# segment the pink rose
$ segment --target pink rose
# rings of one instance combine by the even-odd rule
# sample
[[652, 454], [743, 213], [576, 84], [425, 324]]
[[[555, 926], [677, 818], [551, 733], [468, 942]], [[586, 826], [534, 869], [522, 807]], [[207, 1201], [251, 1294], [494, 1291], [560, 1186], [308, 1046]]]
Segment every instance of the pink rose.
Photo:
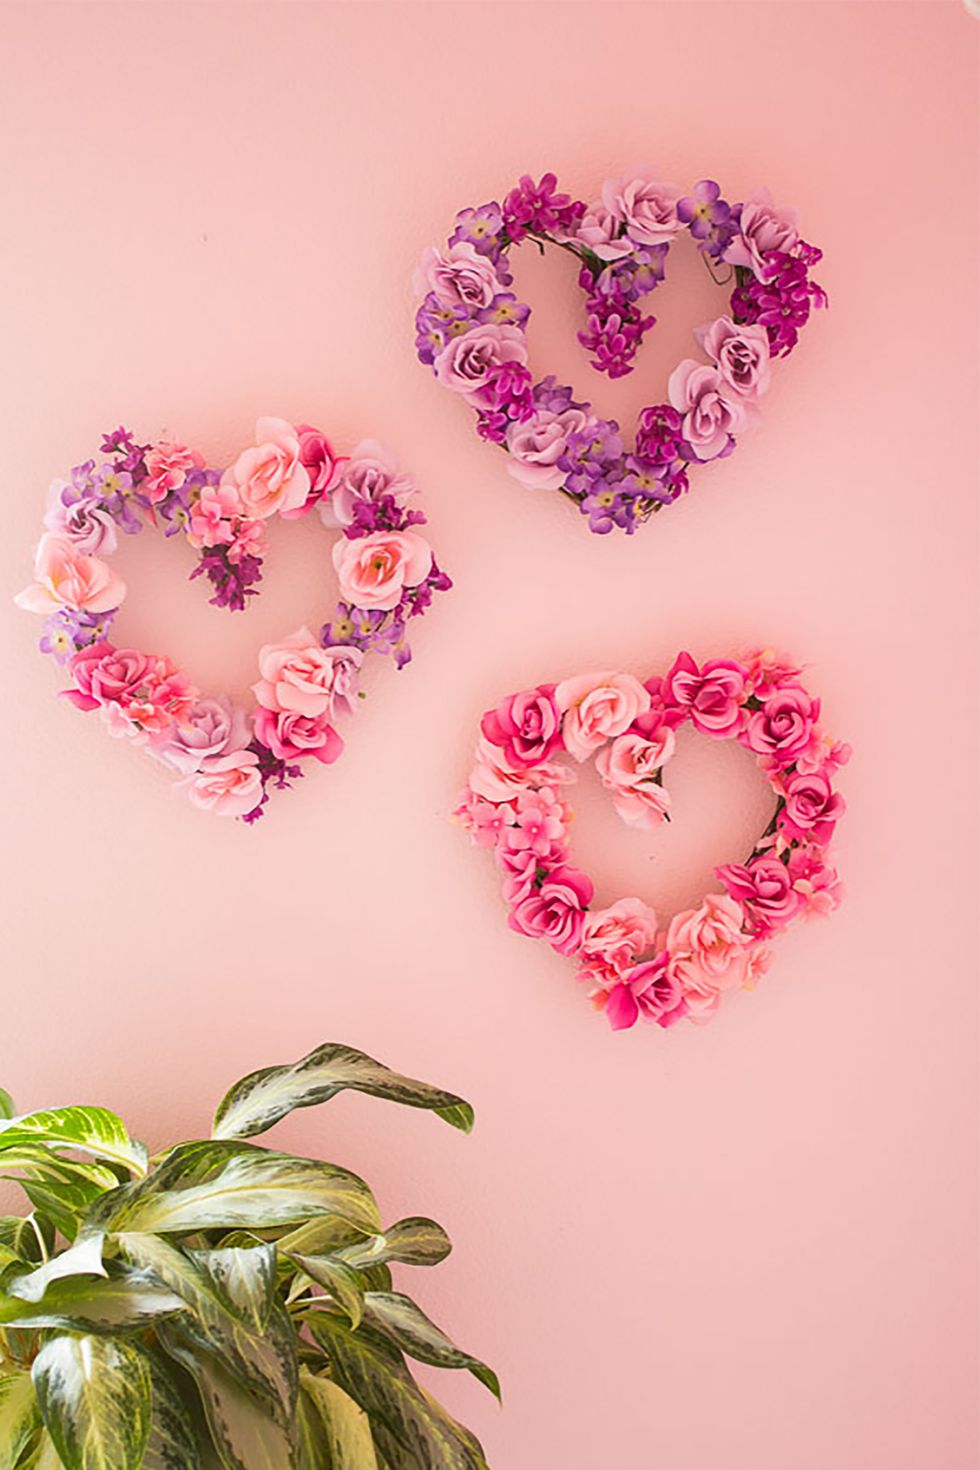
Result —
[[754, 935], [765, 936], [787, 925], [799, 909], [800, 897], [794, 886], [788, 867], [776, 857], [760, 856], [745, 864], [728, 864], [720, 866], [714, 871], [732, 898], [741, 905], [750, 930]]
[[602, 190], [602, 202], [609, 214], [616, 220], [625, 223], [628, 236], [639, 245], [669, 244], [681, 228], [676, 206], [681, 191], [671, 184], [660, 182], [652, 170], [639, 167], [624, 179], [606, 181]]
[[144, 654], [136, 649], [117, 649], [107, 642], [100, 642], [80, 651], [70, 662], [69, 669], [77, 687], [63, 691], [63, 696], [84, 711], [100, 708], [111, 734], [126, 737], [154, 735], [169, 730], [173, 722], [182, 720], [197, 698], [197, 691], [167, 657]]
[[692, 1021], [700, 1022], [709, 1019], [717, 1008], [723, 991], [744, 984], [748, 974], [748, 949], [746, 936], [742, 932], [742, 909], [728, 894], [707, 896], [699, 908], [678, 913], [671, 922], [667, 935], [667, 948], [670, 953], [672, 972], [680, 982]]
[[656, 936], [656, 916], [653, 910], [637, 898], [625, 898], [604, 909], [589, 912], [584, 920], [580, 956], [582, 977], [606, 987], [619, 981], [644, 953], [652, 949]]
[[819, 701], [812, 699], [800, 686], [784, 685], [762, 695], [762, 708], [749, 714], [742, 740], [752, 751], [783, 766], [791, 765], [812, 746], [820, 707]]
[[585, 910], [593, 895], [593, 885], [587, 875], [569, 866], [560, 866], [549, 873], [540, 886], [535, 888], [512, 909], [509, 918], [510, 927], [519, 933], [547, 940], [557, 952], [566, 956], [575, 953], [580, 944]]
[[479, 253], [473, 244], [466, 240], [452, 245], [443, 253], [434, 247], [425, 249], [415, 284], [419, 294], [433, 293], [441, 303], [450, 307], [463, 306], [473, 310], [489, 307], [500, 288], [497, 272], [487, 256]]
[[280, 511], [284, 519], [296, 519], [306, 514], [333, 489], [342, 467], [346, 462], [346, 457], [337, 455], [330, 442], [322, 432], [310, 425], [301, 424], [296, 427], [296, 434], [299, 444], [299, 459], [309, 478], [309, 490], [304, 503], [296, 508]]
[[621, 216], [613, 213], [601, 202], [596, 202], [588, 207], [579, 224], [576, 233], [577, 239], [595, 255], [606, 262], [621, 259], [635, 250], [635, 244], [629, 237], [620, 235]]
[[753, 401], [767, 391], [770, 385], [770, 351], [767, 331], [762, 325], [737, 325], [726, 315], [709, 324], [695, 329], [694, 336], [701, 348], [716, 366], [724, 383], [730, 391], [747, 401]]
[[749, 420], [745, 405], [739, 395], [730, 392], [720, 372], [714, 367], [685, 358], [674, 370], [668, 382], [668, 397], [674, 408], [683, 414], [682, 435], [700, 461], [708, 461], [726, 454], [730, 449], [733, 436], [747, 426]]
[[173, 491], [183, 486], [190, 472], [204, 467], [204, 459], [200, 453], [183, 445], [168, 441], [160, 441], [150, 449], [145, 458], [147, 476], [139, 485], [140, 493], [146, 496], [153, 505], [161, 502]]
[[256, 447], [243, 451], [221, 480], [236, 487], [243, 509], [243, 515], [249, 519], [265, 519], [277, 513], [300, 509], [305, 505], [310, 489], [310, 476], [301, 459], [299, 434], [287, 421], [272, 416], [258, 419], [256, 426]]
[[35, 558], [35, 582], [14, 598], [15, 603], [26, 610], [47, 614], [62, 608], [98, 613], [111, 611], [119, 607], [126, 595], [126, 585], [109, 565], [96, 557], [81, 552], [73, 542], [58, 535], [47, 533], [40, 539]]
[[520, 327], [504, 324], [487, 323], [475, 326], [448, 342], [435, 359], [434, 367], [437, 378], [446, 386], [472, 399], [479, 397], [494, 369], [508, 362], [527, 363], [527, 352], [524, 333]]
[[338, 758], [344, 747], [343, 739], [330, 724], [326, 712], [315, 716], [289, 710], [276, 711], [260, 706], [253, 718], [256, 738], [269, 748], [278, 759], [293, 760], [309, 754], [324, 764], [330, 764]]
[[432, 552], [427, 542], [415, 532], [378, 531], [357, 539], [343, 538], [334, 544], [332, 554], [343, 600], [362, 610], [392, 610], [400, 603], [405, 589], [417, 586], [425, 580], [432, 568]]
[[57, 537], [72, 543], [78, 553], [91, 556], [101, 552], [108, 557], [116, 551], [118, 542], [116, 527], [104, 503], [93, 494], [80, 494], [64, 482], [56, 481], [50, 486], [44, 526]]
[[356, 446], [342, 472], [329, 504], [321, 506], [321, 514], [328, 525], [349, 525], [355, 520], [355, 506], [358, 501], [366, 501], [375, 504], [390, 496], [398, 507], [403, 507], [415, 493], [415, 485], [412, 476], [400, 472], [397, 460], [392, 451], [375, 440], [364, 440]]
[[824, 846], [830, 841], [837, 821], [846, 808], [844, 798], [838, 793], [833, 792], [830, 780], [822, 769], [811, 772], [794, 772], [785, 779], [785, 805], [779, 817], [779, 829], [784, 837], [791, 840], [808, 841]]
[[725, 250], [723, 259], [731, 264], [751, 269], [760, 280], [765, 278], [764, 254], [773, 250], [792, 254], [800, 240], [796, 211], [776, 208], [768, 190], [760, 190], [741, 206], [739, 232]]
[[175, 789], [185, 791], [193, 804], [216, 815], [230, 817], [243, 816], [258, 806], [262, 798], [262, 784], [256, 752], [247, 749], [232, 752], [215, 758], [209, 762], [206, 768], [191, 774], [176, 784]]
[[663, 682], [662, 692], [666, 702], [687, 712], [696, 728], [703, 733], [722, 738], [736, 734], [743, 722], [742, 701], [745, 696], [746, 671], [741, 664], [725, 659], [707, 660], [700, 670], [689, 653], [681, 652]]
[[684, 997], [680, 981], [670, 966], [670, 957], [667, 951], [663, 951], [654, 958], [634, 967], [626, 973], [621, 982], [608, 991], [603, 1009], [613, 1030], [629, 1028], [639, 1019], [657, 1024], [664, 1028], [669, 1027], [688, 1013], [688, 1005]]
[[652, 740], [637, 733], [623, 734], [601, 749], [596, 756], [596, 767], [604, 787], [613, 792], [613, 804], [620, 817], [630, 826], [649, 830], [659, 825], [670, 810], [670, 796], [656, 778], [656, 774], [673, 753], [675, 742], [674, 732], [664, 725]]
[[363, 653], [358, 649], [344, 645], [325, 648], [319, 646], [309, 628], [303, 627], [282, 642], [264, 646], [259, 653], [260, 680], [252, 687], [258, 704], [273, 713], [292, 712], [311, 718], [323, 716], [333, 718], [338, 711], [351, 712], [356, 689], [357, 672], [363, 660]]
[[476, 751], [477, 759], [470, 776], [470, 786], [477, 795], [494, 802], [509, 801], [532, 786], [548, 785], [558, 787], [571, 776], [566, 769], [547, 761], [534, 766], [513, 767], [503, 750], [481, 734], [477, 741]]
[[63, 691], [64, 697], [81, 709], [91, 711], [107, 701], [120, 699], [145, 676], [150, 666], [150, 659], [137, 650], [117, 649], [106, 640], [90, 645], [77, 653], [69, 662], [69, 671], [76, 684], [76, 689]]
[[508, 469], [512, 476], [529, 489], [558, 489], [567, 477], [567, 472], [559, 467], [558, 460], [564, 454], [569, 436], [584, 429], [590, 422], [588, 414], [580, 409], [571, 407], [560, 412], [540, 409], [529, 420], [512, 422], [507, 429]]
[[250, 739], [249, 723], [245, 712], [232, 704], [225, 695], [199, 700], [159, 739], [148, 746], [148, 753], [165, 764], [185, 775], [200, 769], [213, 758], [246, 748]]
[[625, 732], [634, 721], [650, 708], [650, 696], [639, 681], [629, 674], [611, 672], [572, 677], [558, 685], [555, 694], [557, 705], [564, 714], [563, 739], [566, 750], [577, 760], [584, 761], [604, 742]]
[[480, 728], [487, 740], [502, 750], [505, 759], [514, 767], [540, 765], [561, 745], [561, 717], [554, 698], [555, 685], [543, 685], [511, 696], [483, 715]]

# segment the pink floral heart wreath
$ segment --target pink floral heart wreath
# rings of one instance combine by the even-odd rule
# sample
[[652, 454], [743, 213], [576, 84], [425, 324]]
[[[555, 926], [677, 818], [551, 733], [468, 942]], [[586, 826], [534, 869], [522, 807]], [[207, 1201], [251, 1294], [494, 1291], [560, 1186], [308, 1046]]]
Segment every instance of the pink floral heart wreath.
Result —
[[[830, 912], [840, 900], [839, 876], [828, 861], [828, 847], [845, 801], [834, 789], [834, 776], [851, 754], [848, 747], [827, 739], [818, 725], [820, 705], [800, 684], [800, 670], [766, 652], [740, 660], [712, 659], [701, 665], [682, 652], [667, 675], [641, 682], [628, 673], [589, 674], [513, 694], [484, 715], [473, 770], [456, 815], [478, 845], [491, 848], [505, 874], [503, 887], [511, 928], [579, 961], [579, 975], [614, 1030], [632, 1026], [639, 1018], [666, 1027], [685, 1016], [696, 1023], [711, 1019], [725, 991], [752, 985], [769, 964], [768, 940], [798, 917]], [[674, 731], [688, 719], [698, 731], [718, 739], [734, 739], [754, 753], [777, 798], [773, 819], [745, 861], [715, 868], [723, 892], [709, 894], [697, 908], [676, 914], [664, 930], [649, 905], [632, 897], [595, 909], [593, 881], [570, 861], [569, 828], [573, 813], [561, 790], [575, 776], [555, 759], [564, 752], [580, 763], [592, 758], [620, 816], [630, 827], [653, 828], [670, 809], [662, 772], [674, 749]]]
[[[32, 584], [15, 599], [22, 608], [47, 614], [40, 648], [68, 667], [73, 686], [63, 694], [84, 711], [98, 710], [113, 735], [126, 737], [180, 775], [179, 787], [197, 807], [252, 823], [261, 816], [271, 789], [288, 787], [308, 758], [332, 764], [344, 747], [333, 721], [352, 710], [361, 666], [368, 652], [391, 654], [399, 668], [410, 659], [405, 624], [428, 609], [433, 593], [452, 586], [416, 528], [426, 522], [424, 514], [408, 507], [416, 488], [386, 448], [368, 440], [343, 457], [317, 428], [264, 417], [257, 422], [256, 442], [222, 472], [208, 467], [200, 452], [170, 441], [139, 445], [123, 427], [104, 437], [99, 458], [85, 461], [51, 486]], [[237, 707], [224, 695], [203, 697], [169, 658], [111, 644], [108, 633], [127, 589], [107, 559], [117, 548], [119, 535], [161, 525], [167, 536], [182, 534], [201, 554], [191, 578], [207, 576], [216, 606], [242, 611], [261, 579], [265, 521], [275, 515], [295, 520], [316, 508], [325, 524], [342, 532], [332, 551], [342, 601], [316, 637], [307, 627], [260, 651], [254, 710]]]
[[[758, 415], [758, 401], [769, 387], [771, 359], [791, 352], [813, 306], [826, 305], [826, 294], [807, 275], [822, 253], [801, 239], [793, 212], [776, 208], [766, 190], [730, 206], [714, 181], [702, 180], [687, 197], [648, 169], [636, 169], [623, 179], [606, 181], [599, 200], [589, 205], [556, 191], [556, 175], [547, 172], [537, 184], [526, 175], [501, 203], [463, 209], [444, 252], [430, 246], [423, 257], [415, 285], [424, 296], [416, 318], [418, 356], [443, 385], [461, 394], [477, 413], [477, 433], [507, 450], [510, 473], [527, 488], [556, 490], [574, 501], [597, 534], [619, 527], [628, 533], [687, 490], [690, 467], [730, 455], [737, 435]], [[640, 415], [633, 450], [626, 447], [617, 421], [602, 419], [551, 375], [536, 383], [529, 369], [526, 329], [531, 309], [512, 293], [508, 250], [526, 239], [563, 248], [581, 262], [579, 281], [587, 296], [588, 329], [578, 334], [596, 369], [616, 378], [627, 373], [654, 317], [643, 315], [642, 300], [663, 280], [669, 247], [686, 227], [718, 284], [734, 282], [729, 312], [694, 332], [705, 360], [686, 359], [670, 374], [667, 402], [646, 407]]]

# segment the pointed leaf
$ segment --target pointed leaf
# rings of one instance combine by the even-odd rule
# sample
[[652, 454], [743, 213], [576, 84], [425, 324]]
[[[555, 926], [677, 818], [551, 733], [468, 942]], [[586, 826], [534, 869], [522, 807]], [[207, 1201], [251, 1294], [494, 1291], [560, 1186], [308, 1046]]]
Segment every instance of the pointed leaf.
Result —
[[264, 1131], [293, 1110], [326, 1102], [346, 1088], [413, 1107], [429, 1109], [455, 1127], [469, 1133], [474, 1119], [471, 1106], [455, 1095], [394, 1072], [362, 1052], [340, 1044], [330, 1043], [321, 1046], [295, 1064], [261, 1069], [240, 1080], [228, 1092], [216, 1111], [213, 1129], [214, 1138], [245, 1138]]
[[0, 1155], [6, 1148], [33, 1143], [48, 1148], [82, 1152], [122, 1165], [130, 1172], [141, 1175], [146, 1173], [147, 1160], [145, 1147], [131, 1139], [121, 1119], [109, 1110], [99, 1107], [69, 1106], [30, 1113], [0, 1121]]
[[329, 1292], [348, 1317], [352, 1328], [359, 1326], [363, 1311], [364, 1287], [357, 1274], [341, 1262], [328, 1256], [309, 1256], [295, 1255], [289, 1258], [296, 1262], [308, 1278]]
[[403, 1352], [421, 1362], [437, 1367], [468, 1370], [500, 1400], [500, 1390], [497, 1375], [485, 1364], [457, 1348], [440, 1328], [436, 1326], [409, 1297], [401, 1293], [367, 1292], [364, 1297], [364, 1321]]
[[295, 1157], [243, 1143], [206, 1141], [181, 1145], [171, 1150], [148, 1178], [105, 1195], [90, 1215], [91, 1222], [115, 1231], [168, 1233], [297, 1224], [315, 1215], [338, 1214], [374, 1232], [380, 1224], [377, 1208], [368, 1186], [354, 1174], [331, 1164]]
[[309, 1425], [310, 1443], [316, 1446], [317, 1456], [308, 1460], [309, 1470], [320, 1470], [323, 1466], [333, 1470], [379, 1470], [368, 1416], [337, 1384], [326, 1378], [315, 1376], [304, 1369], [300, 1384], [300, 1423]]
[[144, 1355], [126, 1341], [94, 1336], [60, 1336], [46, 1343], [33, 1363], [32, 1375], [42, 1417], [66, 1470], [139, 1470], [149, 1435], [151, 1412], [151, 1383], [149, 1366]]
[[5, 1375], [0, 1369], [0, 1470], [14, 1470], [21, 1455], [40, 1426], [40, 1417], [34, 1387], [29, 1373], [21, 1372]]
[[20, 1181], [24, 1190], [36, 1210], [47, 1216], [55, 1227], [69, 1240], [75, 1240], [82, 1218], [95, 1201], [106, 1193], [102, 1187], [87, 1180], [80, 1179], [73, 1183], [33, 1182]]
[[0, 1292], [0, 1327], [22, 1330], [48, 1328], [96, 1333], [106, 1333], [137, 1330], [184, 1309], [182, 1299], [157, 1283], [147, 1272], [125, 1271], [107, 1280], [76, 1276], [52, 1281], [39, 1302], [32, 1303]]
[[64, 1465], [47, 1430], [43, 1428], [35, 1445], [29, 1452], [27, 1458], [18, 1463], [16, 1470], [64, 1470]]
[[[152, 1395], [152, 1417], [150, 1433], [142, 1464], [142, 1470], [201, 1470], [200, 1450], [193, 1417], [185, 1400], [175, 1371], [163, 1355], [155, 1350], [147, 1354], [150, 1367]], [[195, 1392], [188, 1380], [184, 1379], [191, 1394]]]
[[26, 1264], [41, 1262], [45, 1253], [52, 1251], [54, 1246], [54, 1230], [50, 1223], [38, 1216], [33, 1214], [26, 1216], [0, 1216], [0, 1244]]
[[10, 1119], [16, 1115], [16, 1109], [11, 1095], [0, 1087], [0, 1119]]
[[163, 1324], [158, 1333], [162, 1346], [195, 1379], [205, 1411], [213, 1442], [225, 1470], [290, 1470], [294, 1463], [291, 1437], [286, 1427], [271, 1415], [263, 1399], [254, 1396], [248, 1387], [233, 1376], [219, 1359], [188, 1338], [178, 1326]]
[[49, 1284], [54, 1280], [80, 1275], [108, 1276], [102, 1261], [104, 1232], [95, 1231], [79, 1239], [72, 1247], [58, 1255], [54, 1256], [31, 1272], [15, 1277], [8, 1282], [6, 1288], [10, 1295], [18, 1297], [25, 1301], [35, 1303], [41, 1300]]
[[349, 1266], [362, 1269], [391, 1262], [419, 1266], [433, 1266], [445, 1259], [452, 1251], [452, 1243], [443, 1228], [434, 1221], [421, 1217], [411, 1217], [395, 1223], [382, 1233], [342, 1247], [335, 1254]]

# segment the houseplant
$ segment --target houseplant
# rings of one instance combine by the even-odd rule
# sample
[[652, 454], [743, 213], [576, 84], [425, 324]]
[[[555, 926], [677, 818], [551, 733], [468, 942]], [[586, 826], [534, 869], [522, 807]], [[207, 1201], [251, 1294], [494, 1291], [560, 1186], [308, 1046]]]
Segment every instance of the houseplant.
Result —
[[396, 1073], [351, 1047], [327, 1043], [293, 1065], [267, 1068], [237, 1081], [218, 1106], [210, 1138], [178, 1144], [151, 1158], [116, 1115], [101, 1107], [68, 1106], [17, 1116], [9, 1097], [0, 1091], [0, 1174], [18, 1179], [33, 1209], [27, 1215], [0, 1217], [0, 1470], [359, 1470], [487, 1470], [482, 1448], [415, 1380], [406, 1360], [469, 1370], [499, 1398], [493, 1370], [456, 1347], [407, 1296], [392, 1289], [391, 1264], [436, 1265], [452, 1248], [443, 1229], [421, 1216], [384, 1227], [368, 1184], [342, 1167], [268, 1149], [250, 1141], [294, 1109], [324, 1102], [345, 1088], [431, 1111], [453, 1126], [469, 1132], [474, 1114], [462, 1098]]

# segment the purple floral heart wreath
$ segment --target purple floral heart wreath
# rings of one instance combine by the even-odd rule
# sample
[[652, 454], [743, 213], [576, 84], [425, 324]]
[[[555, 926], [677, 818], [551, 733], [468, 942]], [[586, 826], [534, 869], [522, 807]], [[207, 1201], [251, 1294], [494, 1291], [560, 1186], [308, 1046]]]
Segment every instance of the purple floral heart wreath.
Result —
[[[222, 471], [209, 467], [199, 451], [169, 440], [139, 445], [123, 427], [104, 437], [100, 453], [52, 484], [31, 585], [15, 599], [21, 607], [47, 615], [40, 647], [68, 669], [72, 682], [64, 696], [84, 711], [98, 710], [111, 734], [127, 738], [180, 776], [178, 786], [199, 808], [252, 823], [262, 815], [271, 790], [288, 787], [311, 758], [328, 765], [337, 759], [345, 746], [334, 721], [353, 710], [361, 667], [368, 653], [391, 654], [399, 669], [411, 659], [405, 625], [428, 609], [434, 593], [452, 587], [417, 528], [427, 519], [410, 505], [416, 488], [387, 448], [369, 439], [342, 456], [319, 429], [264, 417], [256, 425], [256, 441]], [[317, 636], [306, 627], [260, 650], [254, 709], [244, 709], [222, 694], [204, 697], [169, 658], [111, 644], [109, 632], [127, 589], [110, 562], [121, 532], [133, 535], [152, 525], [185, 537], [201, 556], [190, 579], [205, 575], [213, 588], [212, 605], [242, 611], [261, 581], [265, 522], [274, 516], [296, 520], [315, 508], [326, 525], [340, 533], [331, 550], [342, 600]]]
[[[585, 674], [513, 694], [483, 715], [473, 769], [455, 815], [477, 844], [492, 850], [504, 875], [503, 888], [511, 928], [575, 960], [594, 1004], [617, 1031], [644, 1020], [666, 1028], [684, 1017], [698, 1023], [711, 1019], [726, 992], [752, 986], [769, 965], [769, 941], [795, 920], [835, 909], [840, 897], [840, 880], [829, 860], [830, 842], [846, 804], [835, 788], [836, 773], [851, 755], [849, 747], [826, 737], [819, 724], [820, 704], [801, 684], [799, 668], [768, 651], [698, 663], [684, 651], [666, 675], [641, 682], [628, 672]], [[572, 863], [569, 838], [573, 812], [562, 791], [576, 777], [560, 760], [593, 761], [620, 817], [629, 827], [652, 829], [669, 816], [670, 802], [662, 774], [674, 751], [675, 730], [687, 722], [712, 739], [735, 740], [751, 752], [777, 798], [772, 820], [743, 863], [727, 863], [714, 870], [721, 889], [662, 925], [648, 904], [633, 896], [596, 908], [591, 877]]]
[[[813, 306], [824, 307], [827, 295], [807, 274], [823, 253], [800, 238], [794, 213], [776, 207], [766, 190], [730, 206], [714, 181], [702, 180], [687, 197], [648, 169], [637, 169], [624, 178], [605, 182], [599, 200], [589, 205], [556, 191], [556, 176], [547, 172], [537, 184], [526, 174], [502, 202], [461, 210], [444, 252], [430, 246], [423, 257], [415, 285], [424, 296], [416, 316], [418, 356], [443, 385], [462, 395], [477, 413], [477, 433], [508, 451], [510, 473], [528, 488], [555, 490], [576, 502], [593, 532], [605, 535], [617, 526], [628, 533], [687, 490], [690, 467], [728, 456], [739, 433], [758, 416], [758, 401], [769, 387], [771, 359], [791, 353]], [[558, 246], [581, 261], [579, 283], [586, 293], [587, 329], [578, 334], [596, 369], [614, 378], [626, 375], [654, 318], [643, 313], [643, 299], [663, 281], [669, 247], [685, 228], [694, 239], [712, 276], [720, 284], [734, 283], [728, 313], [695, 331], [704, 360], [686, 359], [669, 376], [668, 401], [642, 410], [632, 451], [627, 448], [617, 421], [601, 418], [550, 375], [535, 383], [529, 368], [526, 328], [531, 309], [510, 291], [509, 249], [525, 240]]]

